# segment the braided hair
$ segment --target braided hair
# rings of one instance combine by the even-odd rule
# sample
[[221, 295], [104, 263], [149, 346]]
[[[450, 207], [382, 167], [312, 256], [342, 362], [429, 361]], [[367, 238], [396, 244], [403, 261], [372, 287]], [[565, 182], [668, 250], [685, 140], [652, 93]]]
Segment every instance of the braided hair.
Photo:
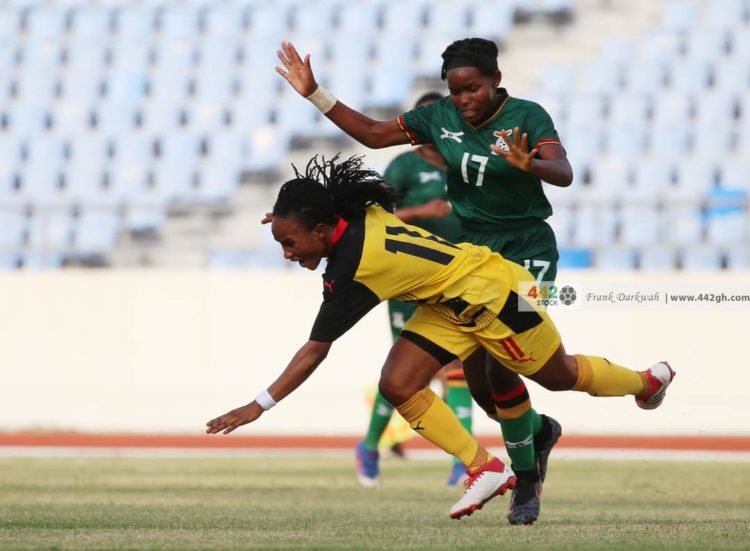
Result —
[[466, 38], [454, 42], [448, 46], [442, 54], [443, 62], [441, 70], [441, 79], [446, 80], [448, 70], [458, 67], [474, 67], [478, 69], [482, 75], [489, 76], [494, 76], [499, 69], [497, 61], [498, 51], [497, 45], [492, 41], [480, 38]]
[[338, 163], [339, 154], [328, 160], [315, 156], [308, 162], [304, 173], [300, 173], [294, 165], [295, 177], [282, 185], [273, 209], [273, 215], [283, 217], [293, 215], [308, 229], [312, 229], [319, 223], [334, 226], [339, 217], [346, 218], [362, 211], [371, 204], [377, 204], [391, 213], [396, 205], [396, 191], [386, 184], [377, 172], [362, 168], [362, 156], [353, 156]]

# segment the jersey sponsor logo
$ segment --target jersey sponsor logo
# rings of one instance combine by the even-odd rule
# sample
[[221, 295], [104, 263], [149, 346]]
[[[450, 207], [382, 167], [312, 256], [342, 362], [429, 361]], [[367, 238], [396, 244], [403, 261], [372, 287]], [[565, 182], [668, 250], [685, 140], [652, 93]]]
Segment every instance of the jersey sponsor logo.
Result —
[[464, 132], [453, 132], [448, 130], [441, 126], [441, 131], [443, 132], [440, 136], [441, 139], [450, 139], [455, 141], [458, 143], [463, 143], [460, 137], [464, 135]]
[[335, 280], [327, 281], [324, 280], [323, 283], [325, 290], [332, 294], [333, 292], [333, 288]]
[[419, 172], [418, 174], [421, 185], [427, 183], [431, 181], [436, 181], [441, 182], [441, 174], [437, 170], [432, 172]]
[[[504, 133], [509, 133], [513, 130], [501, 130], [503, 129], [493, 132], [493, 134], [497, 139], [494, 144], [499, 148], [504, 151], [509, 151], [510, 149], [508, 144], [505, 139]], [[498, 155], [496, 152], [492, 151], [491, 152], [492, 155]]]

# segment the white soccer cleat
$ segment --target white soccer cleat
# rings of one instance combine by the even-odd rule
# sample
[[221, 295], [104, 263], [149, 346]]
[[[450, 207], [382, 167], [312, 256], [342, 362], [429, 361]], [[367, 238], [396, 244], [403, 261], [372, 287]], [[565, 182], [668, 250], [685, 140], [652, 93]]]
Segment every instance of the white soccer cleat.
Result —
[[659, 362], [646, 371], [647, 387], [643, 392], [635, 397], [636, 403], [640, 408], [650, 410], [659, 407], [664, 399], [666, 390], [673, 380], [676, 375], [667, 362]]
[[514, 488], [516, 481], [516, 477], [512, 470], [497, 458], [494, 458], [469, 477], [465, 483], [466, 489], [460, 500], [454, 504], [450, 511], [450, 518], [459, 519], [466, 515], [470, 515], [475, 511], [481, 509], [484, 504], [496, 496], [505, 494], [507, 490]]

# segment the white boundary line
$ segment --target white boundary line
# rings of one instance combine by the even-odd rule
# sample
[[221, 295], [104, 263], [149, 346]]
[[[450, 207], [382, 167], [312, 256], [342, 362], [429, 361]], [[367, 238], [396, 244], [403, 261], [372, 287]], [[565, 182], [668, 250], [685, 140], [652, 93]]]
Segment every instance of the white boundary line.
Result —
[[[262, 448], [254, 449], [138, 448], [45, 447], [3, 446], [0, 450], [0, 459], [29, 458], [204, 458], [312, 456], [323, 457], [353, 457], [353, 451], [337, 449], [311, 449], [307, 448], [285, 449]], [[700, 450], [603, 449], [588, 448], [563, 448], [555, 451], [552, 460], [609, 460], [632, 461], [654, 460], [659, 461], [719, 462], [750, 462], [750, 452], [741, 452], [721, 450], [708, 451]], [[409, 450], [408, 459], [421, 460], [434, 460], [445, 458], [445, 454], [438, 450]], [[491, 452], [502, 458], [506, 457], [504, 449], [492, 448]]]

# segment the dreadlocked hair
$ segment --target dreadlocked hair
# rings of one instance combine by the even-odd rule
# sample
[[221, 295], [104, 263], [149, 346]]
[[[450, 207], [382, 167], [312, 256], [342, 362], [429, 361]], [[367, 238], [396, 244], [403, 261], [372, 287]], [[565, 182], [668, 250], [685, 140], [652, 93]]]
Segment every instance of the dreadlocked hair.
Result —
[[386, 184], [377, 172], [362, 168], [362, 156], [354, 156], [339, 162], [339, 154], [328, 160], [316, 155], [309, 161], [303, 174], [292, 164], [296, 177], [282, 185], [273, 209], [273, 216], [286, 217], [292, 215], [298, 218], [307, 229], [312, 229], [318, 223], [334, 225], [339, 217], [347, 218], [362, 211], [369, 205], [375, 204], [392, 213], [396, 203], [396, 191]]
[[448, 70], [461, 66], [469, 66], [477, 68], [482, 75], [489, 76], [493, 76], [498, 69], [497, 59], [498, 53], [498, 47], [494, 42], [486, 39], [478, 38], [466, 38], [454, 42], [448, 46], [442, 54], [443, 62], [441, 70], [441, 79], [446, 80]]

